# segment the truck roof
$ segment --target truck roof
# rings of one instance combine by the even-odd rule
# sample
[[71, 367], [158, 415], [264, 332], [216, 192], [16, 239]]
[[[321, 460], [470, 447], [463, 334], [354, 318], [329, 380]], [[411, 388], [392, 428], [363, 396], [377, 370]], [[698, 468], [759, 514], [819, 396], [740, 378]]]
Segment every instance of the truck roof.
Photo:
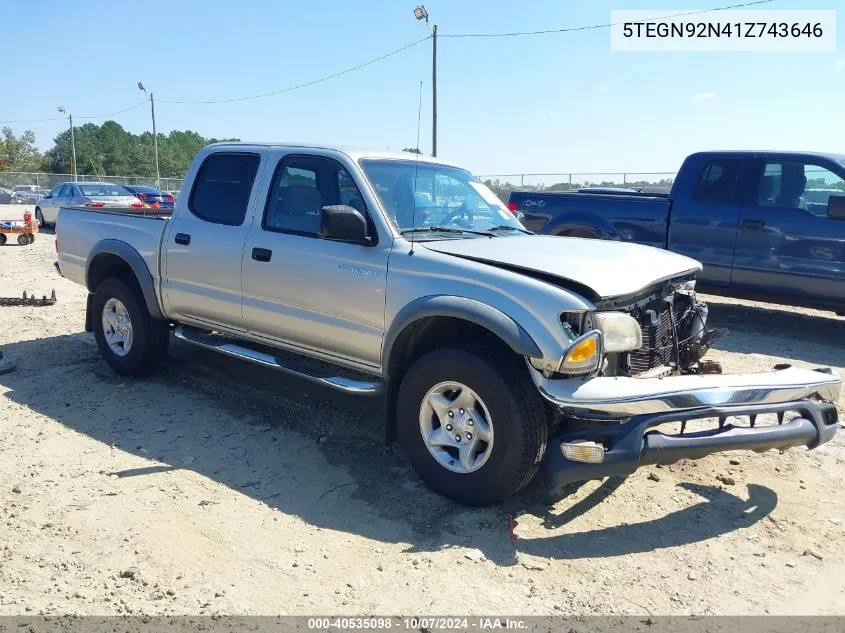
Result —
[[805, 159], [820, 159], [833, 160], [841, 163], [845, 163], [845, 154], [841, 153], [836, 153], [812, 151], [787, 151], [765, 150], [712, 150], [692, 153], [691, 156], [730, 155], [735, 155], [739, 157], [758, 156], [762, 157], [773, 156], [786, 156]]
[[241, 141], [237, 142], [221, 142], [210, 145], [213, 147], [235, 147], [240, 148], [252, 146], [267, 147], [277, 149], [293, 148], [298, 149], [313, 149], [334, 151], [345, 154], [351, 159], [356, 161], [360, 159], [380, 159], [413, 161], [417, 160], [422, 163], [438, 164], [456, 167], [462, 167], [454, 163], [422, 154], [416, 154], [409, 152], [400, 152], [321, 143], [289, 142], [250, 142]]

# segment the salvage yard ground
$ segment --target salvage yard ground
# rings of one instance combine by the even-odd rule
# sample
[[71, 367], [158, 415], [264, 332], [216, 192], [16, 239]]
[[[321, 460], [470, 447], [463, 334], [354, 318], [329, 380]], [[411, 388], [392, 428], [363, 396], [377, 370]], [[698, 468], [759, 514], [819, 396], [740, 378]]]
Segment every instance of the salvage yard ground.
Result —
[[[30, 247], [0, 246], [0, 296], [58, 293], [55, 306], [0, 308], [0, 349], [19, 366], [0, 381], [0, 614], [216, 614], [623, 614], [845, 614], [845, 432], [818, 451], [725, 454], [663, 468], [645, 468], [626, 479], [586, 483], [550, 507], [530, 490], [500, 507], [478, 510], [461, 507], [425, 490], [397, 447], [383, 447], [380, 402], [340, 395], [306, 383], [174, 342], [168, 369], [151, 379], [127, 380], [112, 373], [99, 356], [92, 335], [82, 332], [85, 291], [53, 273], [54, 237], [47, 230]], [[711, 297], [711, 323], [731, 330], [712, 357], [731, 372], [765, 370], [785, 361], [804, 366], [832, 365], [845, 372], [845, 320], [829, 313]], [[515, 545], [508, 534], [508, 514], [516, 517]]]

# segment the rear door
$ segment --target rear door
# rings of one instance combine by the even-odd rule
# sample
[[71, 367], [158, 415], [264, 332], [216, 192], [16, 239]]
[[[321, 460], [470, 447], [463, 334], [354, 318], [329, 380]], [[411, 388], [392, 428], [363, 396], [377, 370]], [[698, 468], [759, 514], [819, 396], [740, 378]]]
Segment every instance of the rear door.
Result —
[[726, 156], [709, 156], [697, 165], [693, 164], [688, 167], [694, 172], [688, 175], [687, 186], [673, 188], [677, 193], [672, 204], [668, 243], [670, 250], [701, 261], [704, 267], [699, 277], [701, 283], [716, 286], [728, 286], [731, 282], [731, 274], [741, 206], [738, 184], [743, 163], [741, 158]]
[[162, 245], [163, 299], [170, 310], [185, 319], [240, 330], [244, 329], [241, 307], [241, 267], [244, 243], [251, 224], [252, 213], [247, 212], [255, 202], [254, 185], [268, 153], [263, 147], [254, 150], [232, 151], [215, 151], [207, 154], [192, 175], [193, 189], [181, 202], [169, 223]]
[[[392, 243], [388, 236], [379, 236], [361, 189], [351, 174], [356, 171], [330, 156], [306, 154], [284, 155], [280, 155], [261, 210], [256, 210], [256, 220], [247, 238], [243, 262], [243, 310], [245, 323], [250, 333], [276, 341], [375, 367], [379, 365], [384, 326], [385, 294], [388, 259]], [[352, 206], [367, 218], [373, 240], [368, 246], [324, 239], [318, 235], [321, 206], [338, 204]]]
[[845, 167], [813, 159], [786, 157], [761, 158], [755, 162], [756, 186], [743, 207], [735, 257], [734, 285], [759, 292], [791, 296], [814, 301], [840, 303], [845, 302], [845, 220], [828, 217], [827, 203], [830, 196], [845, 194]]

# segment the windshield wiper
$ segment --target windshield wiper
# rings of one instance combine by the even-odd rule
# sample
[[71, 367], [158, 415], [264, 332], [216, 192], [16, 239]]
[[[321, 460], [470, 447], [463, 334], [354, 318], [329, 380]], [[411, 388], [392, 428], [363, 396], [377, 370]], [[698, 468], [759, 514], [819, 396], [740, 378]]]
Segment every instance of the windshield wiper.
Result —
[[437, 226], [420, 226], [401, 230], [400, 234], [404, 235], [413, 233], [432, 232], [459, 234], [466, 233], [490, 237], [494, 237], [496, 235], [487, 231], [480, 231], [455, 227]]
[[506, 230], [517, 231], [527, 234], [534, 234], [534, 233], [526, 229], [509, 225], [496, 225], [486, 230], [489, 232], [493, 232], [502, 231]]

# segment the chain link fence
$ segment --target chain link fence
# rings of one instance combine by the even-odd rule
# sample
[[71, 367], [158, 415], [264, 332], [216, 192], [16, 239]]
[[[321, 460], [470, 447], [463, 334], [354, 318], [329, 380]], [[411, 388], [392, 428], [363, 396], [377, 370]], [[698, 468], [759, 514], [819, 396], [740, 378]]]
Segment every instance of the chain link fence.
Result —
[[[74, 180], [72, 174], [63, 174], [32, 172], [14, 172], [0, 171], [0, 188], [11, 189], [18, 186], [34, 186], [43, 191], [49, 190], [61, 183]], [[154, 177], [134, 176], [107, 176], [78, 174], [76, 180], [80, 182], [106, 182], [123, 185], [156, 186]], [[183, 182], [183, 178], [160, 178], [158, 189], [171, 192], [180, 190]]]
[[[677, 172], [615, 172], [573, 173], [537, 173], [491, 174], [479, 176], [503, 201], [507, 201], [511, 191], [575, 191], [585, 188], [627, 189], [656, 194], [668, 194]], [[36, 186], [39, 190], [48, 191], [59, 183], [74, 180], [70, 174], [12, 172], [0, 172], [0, 188], [12, 189], [17, 186]], [[155, 178], [140, 176], [104, 176], [86, 175], [77, 175], [77, 180], [83, 182], [98, 181], [126, 185], [138, 185], [155, 186]], [[160, 178], [159, 188], [165, 191], [178, 192], [184, 180], [180, 178]]]
[[505, 202], [512, 191], [577, 191], [584, 188], [615, 189], [624, 189], [657, 194], [668, 194], [676, 176], [676, 172], [640, 172], [576, 173], [538, 173], [492, 174], [478, 176]]

